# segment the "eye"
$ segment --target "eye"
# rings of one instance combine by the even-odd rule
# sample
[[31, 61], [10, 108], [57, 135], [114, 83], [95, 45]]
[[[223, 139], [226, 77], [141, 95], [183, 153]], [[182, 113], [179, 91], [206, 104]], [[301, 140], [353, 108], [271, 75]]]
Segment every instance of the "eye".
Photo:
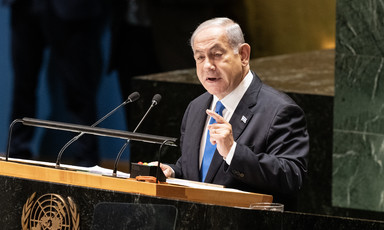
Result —
[[204, 60], [204, 56], [200, 55], [201, 56], [197, 56], [195, 57], [196, 61], [199, 61], [200, 62]]
[[215, 54], [214, 52], [214, 56], [217, 58], [223, 57], [221, 56], [224, 55], [220, 52], [216, 52]]

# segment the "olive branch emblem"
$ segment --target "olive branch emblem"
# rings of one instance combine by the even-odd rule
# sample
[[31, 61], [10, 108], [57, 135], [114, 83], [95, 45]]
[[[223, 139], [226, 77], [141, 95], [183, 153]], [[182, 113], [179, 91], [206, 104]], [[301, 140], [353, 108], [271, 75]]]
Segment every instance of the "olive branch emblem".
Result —
[[34, 199], [36, 195], [36, 192], [35, 192], [26, 200], [28, 201], [24, 204], [22, 212], [21, 225], [23, 230], [27, 230], [28, 229], [29, 215], [30, 217], [31, 208], [33, 204]]
[[36, 201], [36, 192], [34, 192], [27, 200], [23, 207], [21, 218], [21, 226], [23, 230], [36, 229], [44, 229], [51, 230], [49, 229], [76, 230], [80, 230], [80, 216], [75, 202], [71, 197], [67, 197], [67, 200], [61, 196], [56, 194], [47, 194], [40, 196]]
[[79, 214], [77, 212], [77, 208], [75, 203], [71, 197], [68, 197], [68, 201], [70, 208], [72, 224], [73, 225], [72, 228], [74, 230], [78, 230], [80, 229], [79, 225], [80, 219]]

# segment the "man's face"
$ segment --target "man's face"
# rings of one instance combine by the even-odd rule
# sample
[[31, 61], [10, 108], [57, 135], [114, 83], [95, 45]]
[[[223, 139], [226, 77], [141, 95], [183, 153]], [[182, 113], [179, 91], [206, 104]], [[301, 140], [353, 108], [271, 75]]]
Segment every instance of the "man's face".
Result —
[[196, 69], [198, 78], [206, 90], [211, 94], [216, 95], [219, 99], [223, 98], [235, 89], [241, 82], [245, 75], [240, 53], [236, 54], [228, 42], [223, 28], [213, 27], [215, 28], [207, 28], [199, 32], [194, 39], [193, 46], [194, 58], [196, 62]]

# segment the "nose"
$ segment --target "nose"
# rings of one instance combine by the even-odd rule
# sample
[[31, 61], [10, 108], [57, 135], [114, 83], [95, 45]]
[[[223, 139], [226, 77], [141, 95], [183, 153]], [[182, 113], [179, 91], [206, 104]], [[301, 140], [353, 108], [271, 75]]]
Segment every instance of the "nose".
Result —
[[211, 59], [207, 58], [205, 61], [204, 66], [206, 69], [211, 70], [215, 70], [215, 66], [213, 61]]

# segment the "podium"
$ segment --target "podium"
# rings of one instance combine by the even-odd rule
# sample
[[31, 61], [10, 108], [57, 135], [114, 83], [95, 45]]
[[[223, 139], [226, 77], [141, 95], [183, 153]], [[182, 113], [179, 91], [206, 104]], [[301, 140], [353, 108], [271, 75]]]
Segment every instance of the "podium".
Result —
[[[77, 220], [73, 223], [88, 230], [92, 224], [94, 208], [99, 202], [106, 202], [164, 204], [178, 206], [187, 203], [196, 208], [200, 205], [205, 206], [219, 206], [245, 209], [252, 203], [259, 202], [272, 202], [272, 196], [229, 189], [197, 182], [183, 181], [190, 184], [200, 183], [202, 187], [192, 187], [167, 183], [153, 183], [140, 181], [130, 178], [114, 177], [92, 173], [75, 169], [57, 169], [53, 167], [0, 160], [0, 199], [2, 210], [0, 214], [8, 217], [2, 220], [0, 224], [9, 224], [16, 225], [33, 220], [40, 221], [37, 214], [29, 220], [22, 216], [32, 215], [33, 203], [41, 203], [40, 207], [45, 202], [38, 200], [49, 194], [50, 199], [56, 202], [68, 197], [68, 201], [63, 204], [63, 210], [67, 209], [73, 212], [69, 214]], [[186, 211], [179, 211], [179, 216], [184, 215]], [[5, 210], [9, 208], [14, 210]]]
[[[0, 226], [8, 226], [12, 229], [90, 229], [94, 224], [110, 229], [105, 224], [115, 217], [114, 213], [136, 213], [138, 209], [152, 214], [143, 215], [149, 218], [162, 218], [163, 211], [151, 212], [158, 207], [174, 207], [177, 214], [175, 228], [183, 228], [191, 224], [199, 229], [206, 229], [208, 220], [218, 220], [227, 214], [226, 220], [233, 219], [229, 211], [222, 211], [220, 218], [215, 218], [216, 213], [212, 215], [207, 213], [208, 207], [214, 207], [215, 212], [221, 207], [246, 209], [251, 203], [260, 202], [272, 202], [272, 196], [235, 190], [198, 182], [184, 181], [176, 183], [174, 178], [171, 184], [169, 181], [157, 183], [136, 180], [136, 178], [122, 177], [116, 177], [116, 168], [108, 174], [92, 172], [91, 168], [60, 165], [61, 154], [65, 148], [83, 134], [88, 134], [118, 138], [126, 140], [160, 144], [158, 163], [160, 159], [162, 147], [166, 145], [175, 146], [176, 138], [167, 137], [73, 124], [29, 118], [15, 119], [10, 126], [9, 133], [9, 144], [12, 133], [13, 124], [20, 123], [25, 125], [74, 132], [78, 134], [65, 145], [60, 152], [56, 163], [41, 162], [16, 159], [9, 160], [9, 145], [8, 145], [6, 157], [0, 160]], [[107, 220], [100, 221], [102, 216], [107, 216]], [[120, 218], [130, 220], [126, 215]], [[163, 210], [168, 208], [159, 208]]]
[[164, 198], [196, 202], [233, 207], [243, 207], [248, 208], [251, 203], [260, 202], [272, 202], [272, 196], [268, 195], [246, 192], [221, 189], [217, 186], [212, 186], [210, 190], [208, 186], [204, 186], [204, 189], [177, 185], [165, 183], [154, 183], [138, 181], [132, 178], [121, 178], [101, 175], [85, 172], [51, 168], [8, 161], [0, 161], [0, 175], [40, 181], [48, 183], [56, 183], [92, 188], [139, 194]]
[[[172, 226], [174, 222], [174, 229], [291, 229], [299, 230], [312, 229], [373, 229], [382, 229], [384, 222], [301, 213], [287, 211], [281, 212], [254, 210], [247, 208], [248, 202], [271, 201], [272, 197], [268, 195], [241, 192], [228, 190], [220, 188], [202, 189], [169, 184], [156, 184], [145, 182], [139, 182], [133, 179], [117, 178], [89, 173], [83, 171], [56, 169], [52, 167], [33, 165], [0, 160], [0, 229], [31, 229], [28, 223], [44, 225], [49, 229], [123, 229], [113, 227], [112, 224], [121, 221], [127, 223], [134, 219], [126, 215], [130, 213], [136, 214], [138, 209], [141, 213], [138, 219], [156, 226], [158, 222], [152, 222], [163, 218], [169, 220], [161, 227]], [[61, 228], [52, 228], [59, 223], [57, 220], [62, 220], [64, 224], [60, 225]], [[143, 216], [152, 220], [143, 220]], [[63, 215], [67, 210], [70, 215]], [[164, 216], [164, 211], [170, 214]], [[121, 223], [115, 224], [121, 226]]]

